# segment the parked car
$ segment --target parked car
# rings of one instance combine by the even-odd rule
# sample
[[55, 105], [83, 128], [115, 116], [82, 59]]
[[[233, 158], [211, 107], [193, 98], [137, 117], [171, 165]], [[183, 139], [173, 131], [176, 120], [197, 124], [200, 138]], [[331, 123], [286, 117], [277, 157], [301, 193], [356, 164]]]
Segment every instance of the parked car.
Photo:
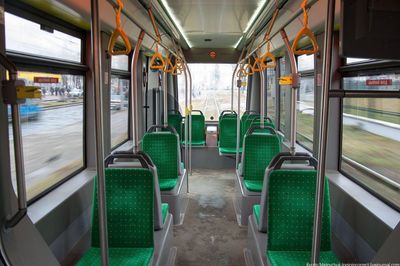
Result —
[[121, 110], [122, 106], [123, 108], [123, 104], [122, 100], [123, 96], [121, 95], [111, 95], [111, 104], [110, 106], [111, 110]]
[[83, 97], [83, 90], [81, 89], [76, 88], [72, 89], [69, 93], [70, 96], [73, 97]]

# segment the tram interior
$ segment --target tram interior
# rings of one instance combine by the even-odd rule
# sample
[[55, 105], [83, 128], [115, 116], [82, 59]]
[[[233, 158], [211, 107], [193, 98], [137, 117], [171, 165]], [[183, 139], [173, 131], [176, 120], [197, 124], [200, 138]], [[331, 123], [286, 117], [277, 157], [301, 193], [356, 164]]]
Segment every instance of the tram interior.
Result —
[[21, 265], [284, 265], [399, 265], [400, 215], [400, 54], [398, 48], [400, 3], [395, 0], [250, 0], [246, 1], [118, 0], [0, 0], [0, 197], [0, 266]]

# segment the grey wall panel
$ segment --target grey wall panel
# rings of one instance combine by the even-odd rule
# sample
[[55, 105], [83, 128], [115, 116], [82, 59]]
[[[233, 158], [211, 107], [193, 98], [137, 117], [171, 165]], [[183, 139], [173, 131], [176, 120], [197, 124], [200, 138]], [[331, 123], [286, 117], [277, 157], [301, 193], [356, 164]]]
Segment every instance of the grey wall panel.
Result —
[[100, 60], [102, 68], [102, 81], [101, 79], [102, 84], [103, 108], [102, 107], [103, 113], [103, 129], [104, 149], [104, 153], [106, 157], [111, 151], [111, 114], [110, 106], [111, 96], [111, 56], [107, 53], [108, 44], [110, 37], [107, 33], [101, 32], [101, 46], [102, 56]]
[[[333, 231], [338, 239], [352, 254], [357, 262], [369, 262], [384, 243], [393, 230], [389, 224], [390, 220], [394, 220], [398, 219], [399, 214], [374, 197], [357, 185], [349, 180], [342, 181], [346, 178], [336, 174], [328, 173], [330, 180], [331, 203], [333, 212]], [[380, 215], [377, 210], [372, 211], [372, 208], [379, 208], [380, 212], [384, 212], [387, 217], [383, 218], [382, 213]]]

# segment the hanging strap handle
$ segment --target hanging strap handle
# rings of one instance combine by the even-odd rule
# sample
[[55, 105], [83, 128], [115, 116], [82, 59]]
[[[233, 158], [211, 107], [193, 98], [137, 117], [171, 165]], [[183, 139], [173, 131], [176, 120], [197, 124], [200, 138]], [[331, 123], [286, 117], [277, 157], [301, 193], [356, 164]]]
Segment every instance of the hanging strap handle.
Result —
[[151, 59], [150, 64], [150, 68], [153, 69], [161, 69], [161, 70], [165, 68], [165, 62], [162, 56], [159, 52], [158, 47], [158, 43], [156, 43], [156, 50]]
[[168, 73], [172, 73], [174, 70], [174, 66], [169, 58], [169, 57], [168, 55], [165, 59], [165, 66], [163, 70], [164, 72]]
[[[261, 64], [264, 69], [269, 68], [275, 69], [276, 65], [277, 65], [275, 56], [270, 52], [270, 40], [268, 40], [267, 45], [267, 52], [262, 56], [261, 60]], [[268, 59], [272, 60], [270, 61], [272, 62], [268, 63]]]
[[[116, 27], [113, 33], [110, 38], [108, 46], [108, 52], [111, 56], [116, 55], [127, 55], [130, 53], [131, 49], [131, 45], [128, 37], [124, 31], [123, 30], [121, 24], [121, 16], [122, 10], [124, 6], [122, 1], [121, 0], [117, 0], [118, 7], [116, 9], [115, 7], [116, 19]], [[125, 46], [125, 50], [116, 50], [115, 48], [115, 44], [120, 36], [123, 41]]]
[[248, 62], [244, 67], [243, 69], [245, 74], [248, 76], [250, 76], [254, 74], [254, 69], [250, 62], [250, 57], [248, 61]]
[[[319, 48], [316, 39], [314, 35], [311, 31], [308, 26], [308, 13], [306, 8], [307, 4], [307, 0], [304, 0], [301, 5], [303, 12], [304, 18], [303, 23], [303, 27], [297, 34], [292, 45], [292, 50], [295, 55], [307, 55], [316, 54], [319, 50]], [[297, 50], [297, 47], [298, 43], [303, 36], [309, 38], [311, 42], [312, 46], [312, 49], [301, 49]]]

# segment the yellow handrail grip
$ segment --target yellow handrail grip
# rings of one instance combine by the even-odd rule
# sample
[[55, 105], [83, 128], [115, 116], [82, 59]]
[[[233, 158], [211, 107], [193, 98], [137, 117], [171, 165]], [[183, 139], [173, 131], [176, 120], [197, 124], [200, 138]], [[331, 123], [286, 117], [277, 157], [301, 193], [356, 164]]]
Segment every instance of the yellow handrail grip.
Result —
[[[128, 55], [131, 51], [131, 45], [128, 37], [121, 27], [121, 16], [122, 10], [124, 6], [122, 1], [121, 0], [117, 0], [118, 6], [118, 8], [115, 8], [116, 16], [116, 27], [113, 33], [110, 38], [108, 46], [108, 52], [111, 56], [116, 55]], [[118, 39], [120, 36], [123, 41], [125, 46], [125, 50], [114, 50], [115, 45]]]
[[293, 81], [292, 76], [281, 76], [283, 77], [279, 77], [279, 85], [292, 85], [293, 83]]
[[[153, 55], [150, 62], [150, 68], [153, 69], [164, 69], [165, 66], [165, 62], [161, 54], [159, 53], [158, 48], [158, 44], [156, 44], [156, 51]], [[157, 59], [160, 60], [161, 64], [156, 64], [156, 61]]]

